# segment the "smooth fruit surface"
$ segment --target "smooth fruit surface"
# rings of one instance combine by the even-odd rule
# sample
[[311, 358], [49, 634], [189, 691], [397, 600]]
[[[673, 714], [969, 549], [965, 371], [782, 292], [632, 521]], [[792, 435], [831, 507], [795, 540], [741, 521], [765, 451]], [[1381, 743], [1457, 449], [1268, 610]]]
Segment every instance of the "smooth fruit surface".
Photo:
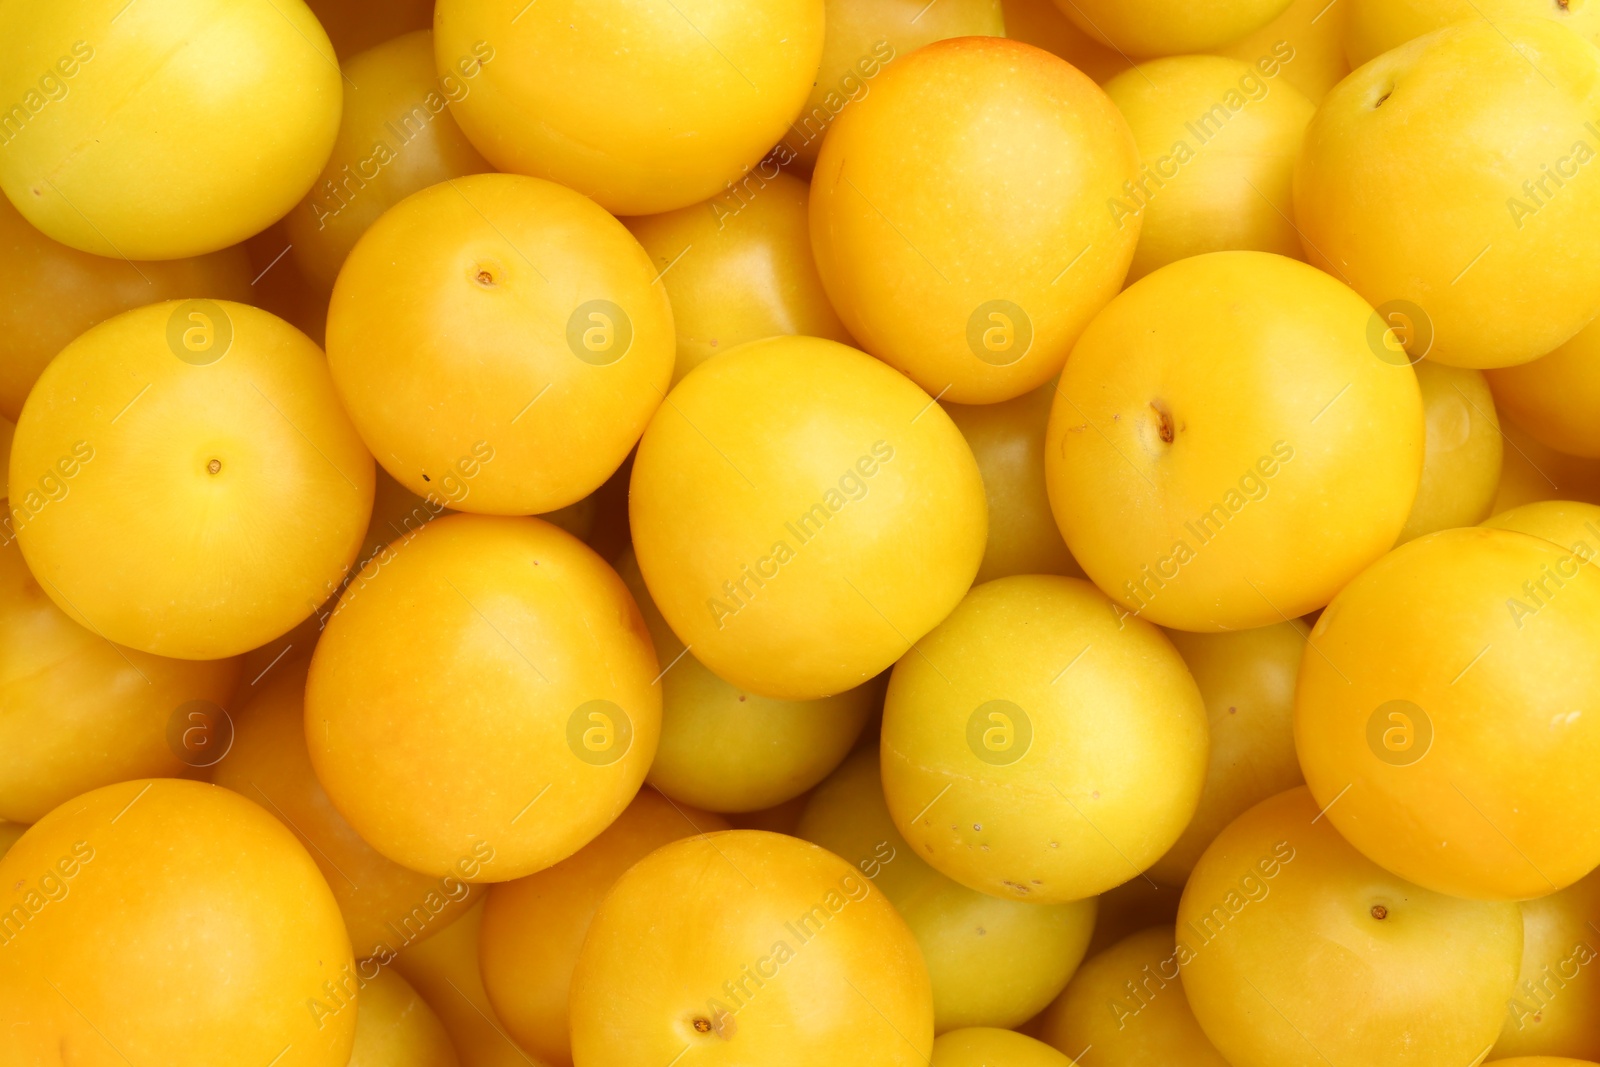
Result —
[[448, 180], [406, 198], [368, 229], [341, 269], [328, 312], [328, 363], [343, 403], [374, 456], [402, 485], [423, 496], [448, 477], [466, 482], [471, 492], [452, 503], [459, 510], [490, 514], [536, 514], [568, 506], [597, 489], [624, 460], [668, 388], [674, 352], [672, 311], [649, 258], [623, 226], [585, 197], [552, 183], [522, 176], [492, 174]]
[[385, 966], [400, 952], [454, 922], [472, 903], [474, 887], [463, 879], [476, 873], [472, 867], [436, 878], [399, 866], [368, 845], [339, 813], [314, 774], [306, 743], [304, 705], [308, 661], [304, 656], [291, 656], [245, 687], [231, 717], [233, 732], [231, 748], [211, 772], [211, 780], [262, 806], [293, 831], [321, 870], [342, 913], [356, 957]]
[[661, 713], [656, 662], [639, 612], [616, 573], [579, 541], [542, 520], [459, 515], [434, 521], [407, 542], [381, 553], [346, 590], [313, 655], [305, 702], [306, 732], [312, 765], [334, 804], [361, 836], [396, 863], [436, 877], [499, 882], [544, 869], [578, 850], [608, 825], [636, 794], [656, 747]]
[[1349, 584], [1319, 618], [1299, 675], [1295, 715], [1296, 748], [1311, 791], [1341, 834], [1379, 865], [1434, 891], [1482, 899], [1526, 899], [1560, 890], [1600, 864], [1600, 806], [1587, 769], [1600, 755], [1600, 662], [1592, 652], [1600, 638], [1600, 576], [1572, 550], [1538, 537], [1505, 529], [1445, 530], [1399, 547]]
[[1523, 18], [1546, 18], [1600, 45], [1600, 10], [1590, 4], [1568, 0], [1353, 0], [1346, 5], [1344, 47], [1352, 66], [1358, 66], [1413, 39], [1461, 22]]
[[272, 1061], [296, 1067], [344, 1067], [356, 1030], [356, 985], [350, 947], [336, 906], [316, 866], [287, 829], [260, 808], [217, 786], [167, 779], [122, 782], [86, 793], [43, 817], [0, 861], [7, 924], [0, 952], [0, 1023], [12, 1063], [77, 1063], [89, 1067], [152, 1063], [184, 1067]]
[[973, 405], [945, 403], [944, 408], [973, 451], [982, 475], [989, 514], [988, 539], [976, 583], [1017, 574], [1060, 574], [1076, 578], [1084, 575], [1067, 548], [1050, 508], [1045, 479], [1045, 434], [1054, 395], [1053, 382], [1013, 399], [993, 404]]
[[203, 297], [248, 301], [253, 273], [243, 248], [233, 248], [188, 259], [134, 262], [84, 253], [45, 237], [7, 202], [0, 202], [0, 415], [15, 421], [30, 390], [50, 360], [66, 345], [90, 327], [125, 310], [167, 299]]
[[655, 264], [671, 303], [677, 339], [673, 384], [706, 360], [739, 344], [776, 335], [802, 335], [852, 343], [825, 293], [812, 256], [809, 231], [809, 185], [782, 170], [769, 174], [765, 164], [737, 190], [666, 214], [629, 218], [625, 223]]
[[1167, 631], [1167, 636], [1189, 667], [1206, 705], [1210, 746], [1206, 780], [1196, 812], [1176, 844], [1148, 870], [1152, 880], [1181, 888], [1204, 849], [1233, 819], [1266, 798], [1303, 783], [1294, 747], [1293, 714], [1295, 683], [1310, 627], [1296, 619], [1264, 627], [1214, 634]]
[[662, 714], [661, 738], [647, 781], [678, 802], [723, 813], [764, 810], [807, 792], [835, 768], [855, 744], [869, 718], [881, 707], [883, 686], [877, 679], [832, 696], [806, 701], [777, 700], [743, 690], [719, 678], [689, 652], [669, 627], [650, 597], [631, 550], [618, 561], [618, 571], [639, 605], [661, 666]]
[[934, 1042], [931, 1067], [989, 1067], [994, 1064], [1003, 1064], [1007, 1067], [1073, 1067], [1073, 1061], [1045, 1044], [1025, 1035], [1008, 1030], [983, 1027], [973, 1027], [946, 1033]]
[[1289, 6], [1289, 0], [1218, 0], [1205, 4], [1190, 4], [1175, 0], [1055, 0], [1058, 8], [1091, 37], [1123, 54], [1145, 57], [1209, 51], [1227, 44], [1273, 21]]
[[1089, 319], [1119, 289], [1139, 235], [1138, 219], [1119, 220], [1107, 206], [1136, 175], [1138, 153], [1126, 123], [1103, 92], [1084, 75], [1051, 54], [1007, 39], [970, 37], [937, 42], [899, 59], [876, 78], [870, 94], [843, 111], [828, 134], [814, 173], [811, 192], [812, 242], [822, 280], [845, 325], [865, 349], [911, 377], [928, 392], [958, 403], [990, 403], [1021, 395], [1054, 376]]
[[944, 39], [973, 36], [1007, 37], [1000, 0], [950, 0], [931, 6], [924, 0], [829, 0], [825, 6], [826, 32], [821, 60], [810, 94], [780, 143], [774, 157], [785, 164], [796, 163], [805, 168], [814, 167], [825, 135], [839, 113], [872, 93], [873, 82], [886, 66], [928, 44]]
[[449, 1035], [435, 1013], [409, 984], [392, 969], [379, 969], [373, 978], [364, 980], [361, 986], [355, 1041], [347, 1067], [459, 1067], [460, 1061]]
[[1423, 470], [1416, 499], [1398, 539], [1400, 543], [1440, 530], [1476, 524], [1490, 512], [1499, 483], [1505, 449], [1495, 402], [1483, 372], [1450, 366], [1425, 359], [1413, 365], [1422, 398], [1426, 426]]
[[628, 869], [655, 849], [687, 837], [730, 829], [719, 816], [679, 806], [653, 790], [644, 789], [603, 833], [573, 856], [542, 872], [491, 887], [483, 911], [483, 924], [479, 934], [479, 964], [484, 987], [498, 1017], [514, 1040], [550, 1065], [571, 1065], [569, 997], [573, 971], [592, 919], [607, 892]]
[[810, 700], [851, 689], [887, 668], [952, 609], [969, 587], [985, 549], [986, 515], [981, 474], [958, 430], [932, 399], [893, 369], [846, 346], [815, 338], [775, 338], [751, 343], [701, 366], [674, 389], [640, 442], [632, 473], [629, 506], [637, 561], [656, 604], [673, 630], [708, 668], [732, 684], [777, 699]]
[[1600, 323], [1591, 323], [1548, 355], [1520, 365], [1487, 371], [1486, 376], [1496, 404], [1543, 444], [1566, 454], [1600, 459], [1600, 422], [1593, 415], [1600, 406]]
[[192, 659], [224, 658], [247, 651], [289, 630], [336, 589], [356, 555], [372, 508], [373, 463], [337, 399], [321, 351], [299, 331], [266, 311], [227, 301], [193, 300], [154, 304], [115, 316], [79, 337], [49, 365], [23, 407], [11, 453], [11, 517], [26, 560], [43, 587], [70, 618], [112, 641], [158, 655]]
[[619, 216], [658, 213], [706, 200], [759, 162], [800, 109], [816, 76], [824, 41], [824, 0], [679, 0], [659, 7], [616, 0], [546, 0], [533, 7], [520, 0], [439, 0], [434, 13], [435, 50], [441, 73], [485, 41], [503, 58], [487, 68], [476, 91], [451, 107], [467, 136], [498, 169], [545, 178], [579, 191]]
[[209, 761], [209, 754], [182, 745], [190, 711], [208, 717], [229, 700], [240, 677], [239, 660], [191, 661], [169, 659], [115, 646], [66, 616], [32, 578], [13, 537], [0, 541], [0, 817], [28, 824], [81, 793], [119, 781], [153, 776], [178, 777]]
[[1176, 262], [1130, 286], [1097, 317], [1073, 351], [1057, 389], [1047, 438], [1046, 471], [1052, 508], [1073, 555], [1093, 581], [1129, 610], [1163, 626], [1204, 631], [1255, 627], [1283, 621], [1324, 605], [1354, 575], [1392, 546], [1414, 501], [1424, 459], [1424, 421], [1418, 386], [1405, 357], [1369, 343], [1375, 322], [1371, 307], [1339, 281], [1296, 261], [1259, 252], [1222, 252]]
[[1292, 174], [1304, 131], [1315, 108], [1292, 84], [1278, 78], [1282, 57], [1294, 54], [1285, 46], [1266, 57], [1271, 74], [1233, 58], [1190, 55], [1154, 60], [1111, 78], [1103, 88], [1130, 125], [1141, 159], [1139, 177], [1114, 201], [1120, 225], [1138, 215], [1143, 221], [1128, 277], [1131, 282], [1172, 261], [1208, 252], [1241, 249], [1299, 257], [1301, 244], [1292, 223]]
[[1508, 1001], [1502, 1029], [1492, 1054], [1496, 1057], [1533, 1056], [1567, 1056], [1589, 1061], [1600, 1059], [1600, 965], [1595, 927], [1600, 924], [1600, 871], [1592, 873], [1561, 892], [1522, 902], [1524, 945], [1521, 968], [1516, 987]]
[[1130, 934], [1087, 960], [1059, 997], [1043, 1012], [1036, 1024], [1038, 1037], [1056, 1048], [1078, 1054], [1090, 1049], [1105, 1067], [1136, 1067], [1157, 1062], [1175, 1067], [1227, 1067], [1227, 1063], [1211, 1044], [1193, 1016], [1181, 982], [1173, 926], [1169, 923]]
[[119, 0], [67, 0], [47, 6], [11, 2], [0, 9], [0, 98], [8, 109], [0, 140], [0, 188], [29, 221], [56, 241], [101, 256], [170, 260], [209, 253], [241, 241], [282, 217], [306, 192], [333, 144], [341, 113], [340, 71], [327, 36], [302, 0], [191, 0], [134, 7]]
[[[1409, 42], [1359, 69], [1328, 94], [1307, 130], [1295, 177], [1295, 215], [1309, 261], [1345, 281], [1409, 335], [1403, 339], [1412, 357], [1475, 368], [1506, 367], [1534, 360], [1567, 341], [1600, 312], [1600, 250], [1579, 236], [1600, 224], [1600, 185], [1581, 176], [1600, 151], [1595, 119], [1600, 113], [1600, 49], [1548, 19], [1465, 22]], [[1438, 177], [1417, 183], [1419, 169]]]
[[1498, 1032], [1522, 953], [1522, 920], [1515, 903], [1467, 901], [1429, 891], [1381, 870], [1345, 842], [1304, 787], [1265, 801], [1240, 817], [1207, 849], [1186, 886], [1178, 917], [1176, 955], [1190, 1007], [1208, 1037], [1232, 1067], [1294, 1067], [1370, 1061], [1376, 1049], [1394, 1067], [1446, 1067], [1480, 1058]]
[[1270, 75], [1277, 59], [1287, 53], [1281, 62], [1284, 79], [1317, 105], [1332, 87], [1351, 71], [1345, 57], [1342, 38], [1348, 5], [1341, 3], [1329, 5], [1323, 0], [1291, 0], [1289, 6], [1275, 19], [1253, 32], [1217, 49], [1217, 53], [1255, 65], [1265, 75]]
[[362, 234], [388, 209], [408, 195], [447, 179], [492, 169], [461, 132], [451, 113], [451, 104], [469, 96], [485, 63], [493, 61], [494, 49], [486, 43], [442, 72], [436, 72], [431, 33], [423, 29], [392, 39], [346, 60], [343, 105], [339, 132], [332, 151], [306, 197], [286, 216], [296, 266], [324, 292], [332, 289], [343, 262]]
[[1107, 598], [1086, 581], [1052, 576], [1016, 576], [976, 586], [957, 609], [895, 667], [885, 704], [881, 757], [884, 789], [895, 823], [920, 858], [963, 885], [1010, 900], [1055, 904], [1090, 897], [1139, 874], [1172, 846], [1195, 811], [1204, 780], [1208, 747], [1204, 703], [1183, 660], [1157, 628], [1136, 618], [1120, 618]]
[[811, 794], [794, 834], [823, 846], [861, 870], [905, 918], [922, 951], [932, 982], [936, 1031], [941, 1033], [963, 1027], [1016, 1027], [1036, 1014], [1064, 985], [1082, 959], [1097, 918], [1094, 898], [1059, 904], [1039, 904], [993, 897], [954, 882], [925, 863], [895, 827], [883, 794], [876, 747], [862, 747]]
[[531, 1055], [511, 1040], [488, 999], [480, 976], [479, 943], [483, 909], [482, 901], [437, 936], [410, 948], [396, 959], [394, 967], [432, 1006], [454, 1044], [463, 1067], [528, 1067]]
[[893, 907], [863, 874], [818, 846], [772, 833], [734, 830], [680, 841], [657, 850], [623, 875], [594, 916], [572, 981], [572, 1054], [576, 1067], [625, 1067], [669, 1060], [687, 1047], [692, 1057], [711, 1065], [758, 1063], [774, 1067], [858, 1061], [893, 1067], [926, 1066], [933, 1041], [933, 1011], [927, 971], [915, 940]]

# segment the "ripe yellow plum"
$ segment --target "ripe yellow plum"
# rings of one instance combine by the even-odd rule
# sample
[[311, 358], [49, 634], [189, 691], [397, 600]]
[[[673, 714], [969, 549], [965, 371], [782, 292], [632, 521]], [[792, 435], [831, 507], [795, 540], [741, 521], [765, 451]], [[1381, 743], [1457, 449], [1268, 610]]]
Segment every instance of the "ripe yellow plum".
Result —
[[5, 920], [0, 956], [0, 1016], [9, 1062], [111, 1067], [136, 1063], [197, 1067], [221, 1063], [269, 1063], [299, 1067], [344, 1067], [357, 1029], [353, 960], [337, 907], [314, 863], [288, 830], [266, 812], [224, 788], [172, 779], [122, 782], [86, 793], [44, 816], [0, 860]]
[[1221, 56], [1187, 55], [1149, 61], [1111, 79], [1103, 87], [1128, 122], [1141, 155], [1140, 175], [1116, 197], [1114, 210], [1123, 225], [1140, 216], [1142, 223], [1128, 278], [1132, 282], [1171, 262], [1207, 252], [1246, 249], [1299, 257], [1301, 244], [1292, 222], [1292, 174], [1303, 134], [1315, 108], [1299, 91], [1278, 76], [1294, 52], [1286, 43], [1250, 64]]
[[800, 110], [816, 77], [824, 43], [824, 0], [681, 0], [658, 6], [608, 0], [438, 0], [434, 24], [436, 58], [442, 73], [484, 41], [498, 54], [472, 93], [451, 106], [464, 132], [497, 169], [545, 178], [577, 190], [618, 215], [655, 214], [707, 200], [760, 161]]
[[1481, 899], [1524, 899], [1560, 890], [1600, 864], [1600, 798], [1592, 788], [1592, 762], [1600, 757], [1600, 662], [1592, 652], [1600, 638], [1600, 576], [1570, 549], [1533, 535], [1502, 529], [1467, 528], [1439, 532], [1398, 547], [1351, 582], [1319, 617], [1299, 674], [1295, 713], [1296, 746], [1308, 785], [1338, 830], [1375, 863], [1436, 892]]
[[[1477, 369], [1528, 363], [1562, 345], [1600, 312], [1600, 248], [1580, 237], [1600, 225], [1600, 185], [1581, 176], [1600, 148], [1593, 121], [1600, 112], [1600, 50], [1548, 19], [1463, 22], [1411, 42], [1360, 68], [1328, 94], [1307, 130], [1294, 181], [1295, 212], [1309, 261], [1347, 282], [1387, 318], [1408, 321], [1406, 347], [1412, 356]], [[1414, 180], [1422, 170], [1438, 177], [1426, 183]]]
[[344, 102], [338, 135], [330, 155], [307, 196], [286, 216], [295, 262], [305, 277], [324, 291], [331, 291], [343, 262], [362, 234], [388, 209], [411, 194], [448, 179], [492, 169], [461, 132], [451, 114], [451, 103], [469, 96], [484, 65], [494, 59], [493, 47], [487, 44], [459, 58], [444, 72], [436, 72], [431, 32], [419, 29], [362, 52], [345, 62]]
[[182, 745], [188, 712], [197, 712], [205, 723], [228, 703], [240, 676], [239, 660], [189, 661], [164, 658], [115, 646], [66, 616], [32, 578], [13, 537], [0, 538], [0, 818], [29, 823], [78, 794], [115, 782], [153, 776], [177, 777], [212, 761], [209, 753]]
[[1007, 1067], [1074, 1067], [1074, 1061], [1047, 1045], [1023, 1034], [1004, 1029], [973, 1027], [945, 1033], [934, 1042], [930, 1067], [988, 1067], [993, 1064], [1003, 1064]]
[[1206, 850], [1186, 887], [1178, 915], [1176, 955], [1190, 1007], [1208, 1038], [1232, 1067], [1326, 1067], [1327, 1063], [1379, 1062], [1410, 1067], [1451, 1067], [1480, 1058], [1497, 1035], [1522, 954], [1522, 921], [1516, 903], [1463, 900], [1430, 891], [1384, 871], [1347, 844], [1303, 787], [1261, 802], [1230, 825]]
[[405, 980], [392, 970], [384, 969], [361, 985], [355, 1039], [347, 1067], [459, 1067], [460, 1061], [449, 1035], [437, 1015]]
[[933, 989], [936, 1033], [964, 1027], [1014, 1027], [1032, 1017], [1058, 993], [1082, 959], [1095, 923], [1096, 907], [1094, 898], [1058, 904], [1036, 904], [990, 896], [956, 883], [924, 863], [894, 825], [882, 790], [877, 749], [869, 746], [858, 750], [812, 794], [795, 834], [816, 843], [857, 866], [898, 910], [915, 935], [928, 967]]
[[135, 262], [89, 254], [51, 240], [24, 219], [9, 202], [0, 197], [0, 340], [0, 415], [15, 421], [28, 393], [48, 362], [70, 341], [98, 322], [137, 306], [175, 298], [202, 297], [249, 301], [253, 273], [243, 250], [237, 247], [187, 259]]
[[1045, 434], [1054, 393], [1054, 382], [1010, 400], [986, 405], [943, 404], [970, 447], [982, 473], [989, 516], [988, 539], [976, 583], [1017, 574], [1055, 574], [1084, 577], [1067, 548], [1050, 508], [1045, 479]]
[[373, 848], [397, 863], [433, 876], [500, 882], [542, 870], [577, 851], [615, 818], [637, 792], [656, 749], [661, 706], [655, 658], [639, 611], [618, 576], [584, 544], [540, 519], [455, 515], [431, 522], [409, 540], [374, 559], [344, 593], [314, 653], [305, 700], [306, 732], [312, 766], [337, 809]]
[[821, 279], [846, 326], [865, 349], [910, 376], [928, 392], [957, 403], [991, 403], [1026, 393], [1058, 373], [1069, 349], [1089, 320], [1120, 288], [1139, 235], [1139, 219], [1118, 219], [1108, 206], [1137, 175], [1138, 151], [1126, 123], [1106, 95], [1084, 75], [1050, 53], [1003, 38], [971, 37], [933, 43], [895, 61], [874, 80], [871, 93], [841, 112], [826, 140], [811, 184], [811, 237]]
[[1504, 448], [1495, 402], [1483, 373], [1469, 368], [1458, 368], [1424, 359], [1414, 365], [1422, 398], [1426, 428], [1423, 471], [1416, 498], [1398, 541], [1402, 543], [1439, 530], [1476, 524], [1489, 514], [1500, 482]]
[[601, 834], [574, 855], [544, 871], [490, 888], [485, 904], [479, 939], [479, 967], [486, 994], [510, 1037], [552, 1067], [570, 1067], [569, 1002], [573, 971], [591, 920], [606, 893], [629, 868], [657, 848], [689, 836], [730, 829], [720, 816], [681, 807], [647, 788]]
[[394, 963], [394, 967], [423, 997], [443, 1024], [457, 1051], [462, 1067], [529, 1067], [532, 1057], [510, 1038], [489, 1001], [480, 976], [479, 941], [484, 905], [482, 900], [434, 938], [408, 948]]
[[769, 177], [751, 175], [738, 189], [711, 200], [663, 214], [626, 219], [626, 224], [655, 264], [671, 303], [677, 342], [673, 384], [705, 360], [745, 342], [776, 335], [805, 335], [852, 343], [823, 289], [811, 251], [808, 221], [809, 186], [802, 180], [781, 172]]
[[1560, 24], [1592, 42], [1600, 44], [1600, 8], [1567, 0], [1388, 0], [1352, 0], [1339, 6], [1345, 9], [1344, 47], [1351, 66], [1358, 66], [1413, 39], [1460, 22], [1522, 18], [1543, 18]]
[[30, 222], [56, 241], [86, 252], [135, 260], [186, 258], [239, 243], [279, 219], [306, 193], [334, 142], [341, 112], [340, 71], [327, 36], [302, 0], [195, 0], [180, 4], [127, 5], [118, 0], [73, 0], [47, 6], [9, 4], [0, 13], [0, 107], [7, 108], [0, 136], [0, 189]]
[[2, 857], [28, 829], [28, 825], [14, 822], [0, 822], [0, 857]]
[[779, 700], [811, 700], [852, 689], [886, 669], [951, 610], [968, 588], [984, 551], [987, 523], [981, 474], [958, 430], [933, 400], [895, 370], [846, 346], [816, 338], [780, 337], [750, 343], [700, 366], [675, 388], [644, 434], [633, 466], [629, 508], [638, 563], [657, 608], [698, 659], [730, 685]]
[[212, 781], [264, 807], [296, 834], [318, 865], [342, 913], [356, 957], [386, 965], [398, 952], [446, 927], [470, 907], [474, 887], [463, 879], [477, 875], [473, 867], [437, 878], [401, 867], [370, 847], [338, 812], [312, 770], [305, 734], [304, 698], [308, 661], [296, 655], [247, 687], [234, 711], [232, 747], [212, 771]]
[[1594, 872], [1560, 892], [1522, 902], [1524, 945], [1520, 974], [1492, 1054], [1497, 1057], [1536, 1056], [1568, 1056], [1590, 1061], [1600, 1058], [1600, 953], [1596, 949], [1596, 926], [1600, 924], [1600, 872]]
[[935, 5], [922, 0], [828, 0], [825, 6], [826, 31], [821, 59], [811, 92], [771, 158], [786, 165], [795, 163], [808, 170], [815, 165], [824, 136], [839, 113], [872, 93], [874, 80], [885, 66], [926, 45], [944, 39], [972, 36], [1007, 36], [1000, 0], [947, 0]]
[[1094, 1061], [1108, 1067], [1136, 1067], [1158, 1063], [1174, 1067], [1228, 1067], [1194, 1018], [1183, 989], [1172, 924], [1165, 924], [1128, 935], [1087, 960], [1064, 990], [1035, 1023], [1040, 1039], [1073, 1056], [1093, 1049]]
[[464, 482], [470, 491], [451, 503], [459, 510], [490, 514], [531, 514], [556, 510], [591, 494], [621, 464], [668, 388], [674, 355], [673, 313], [648, 256], [623, 226], [585, 197], [549, 182], [515, 175], [476, 175], [440, 183], [406, 198], [372, 225], [346, 260], [329, 305], [328, 362], [339, 394], [374, 456], [403, 485], [422, 496], [448, 477]]
[[243, 653], [289, 630], [327, 597], [354, 561], [369, 517], [374, 489], [372, 460], [340, 406], [321, 351], [299, 331], [266, 311], [227, 301], [168, 301], [125, 312], [94, 327], [63, 349], [42, 374], [19, 417], [11, 458], [11, 515], [24, 556], [41, 585], [70, 618], [109, 640], [157, 655], [191, 659], [217, 659]]
[[776, 700], [740, 689], [717, 677], [687, 650], [655, 608], [631, 550], [618, 561], [618, 570], [644, 616], [662, 672], [662, 723], [660, 744], [646, 780], [676, 801], [718, 812], [762, 811], [806, 792], [828, 775], [848, 753], [882, 699], [882, 686], [869, 682], [833, 696], [809, 701]]
[[1078, 343], [1059, 383], [1048, 432], [1046, 470], [1052, 507], [1073, 556], [1098, 586], [1132, 612], [1163, 626], [1200, 631], [1248, 628], [1284, 621], [1324, 605], [1350, 578], [1392, 546], [1413, 503], [1424, 460], [1424, 421], [1419, 389], [1405, 358], [1370, 340], [1384, 335], [1369, 305], [1339, 281], [1302, 263], [1260, 252], [1220, 252], [1172, 263], [1126, 289], [1098, 316]]
[[1479, 524], [1486, 527], [1519, 531], [1543, 538], [1569, 550], [1585, 562], [1591, 562], [1600, 556], [1600, 506], [1581, 502], [1552, 500], [1530, 503], [1497, 514]]
[[975, 587], [949, 617], [894, 667], [885, 704], [881, 754], [884, 791], [895, 823], [921, 859], [963, 885], [1010, 900], [1055, 904], [1090, 897], [1144, 871], [1174, 844], [1196, 810], [1207, 768], [1206, 712], [1200, 693], [1178, 653], [1156, 627], [1120, 612], [1087, 581], [1053, 576], [1014, 576]]
[[1192, 673], [1206, 706], [1211, 746], [1205, 785], [1197, 810], [1178, 841], [1148, 872], [1153, 880], [1181, 888], [1204, 849], [1237, 816], [1264, 799], [1303, 783], [1294, 745], [1293, 716], [1295, 683], [1310, 627], [1297, 619], [1269, 626], [1225, 633], [1207, 634], [1167, 631], [1167, 635]]
[[1086, 34], [1119, 52], [1141, 58], [1210, 51], [1250, 34], [1279, 17], [1289, 5], [1289, 0], [1216, 0], [1203, 4], [1184, 3], [1179, 0], [1056, 0], [1057, 7]]
[[822, 848], [784, 835], [738, 830], [689, 838], [660, 848], [623, 874], [595, 913], [573, 977], [571, 997], [572, 1050], [575, 1067], [635, 1067], [684, 1055], [713, 1064], [758, 1063], [778, 1067], [854, 1061], [892, 1067], [926, 1066], [933, 1042], [933, 1009], [928, 974], [916, 941], [894, 908], [862, 873]]
[[1600, 459], [1600, 335], [1600, 323], [1592, 323], [1549, 354], [1521, 365], [1488, 371], [1486, 376], [1496, 404], [1543, 445], [1567, 454]]
[[1350, 72], [1343, 48], [1343, 31], [1349, 5], [1345, 3], [1329, 3], [1325, 0], [1292, 0], [1281, 15], [1261, 28], [1216, 50], [1220, 54], [1254, 64], [1271, 55], [1275, 49], [1286, 43], [1293, 52], [1282, 64], [1283, 77], [1314, 104], [1318, 104], [1332, 87]]
[[1052, 0], [1002, 0], [1006, 36], [1048, 51], [1064, 59], [1098, 83], [1103, 83], [1112, 76], [1134, 66], [1133, 61], [1092, 38], [1066, 17]]

